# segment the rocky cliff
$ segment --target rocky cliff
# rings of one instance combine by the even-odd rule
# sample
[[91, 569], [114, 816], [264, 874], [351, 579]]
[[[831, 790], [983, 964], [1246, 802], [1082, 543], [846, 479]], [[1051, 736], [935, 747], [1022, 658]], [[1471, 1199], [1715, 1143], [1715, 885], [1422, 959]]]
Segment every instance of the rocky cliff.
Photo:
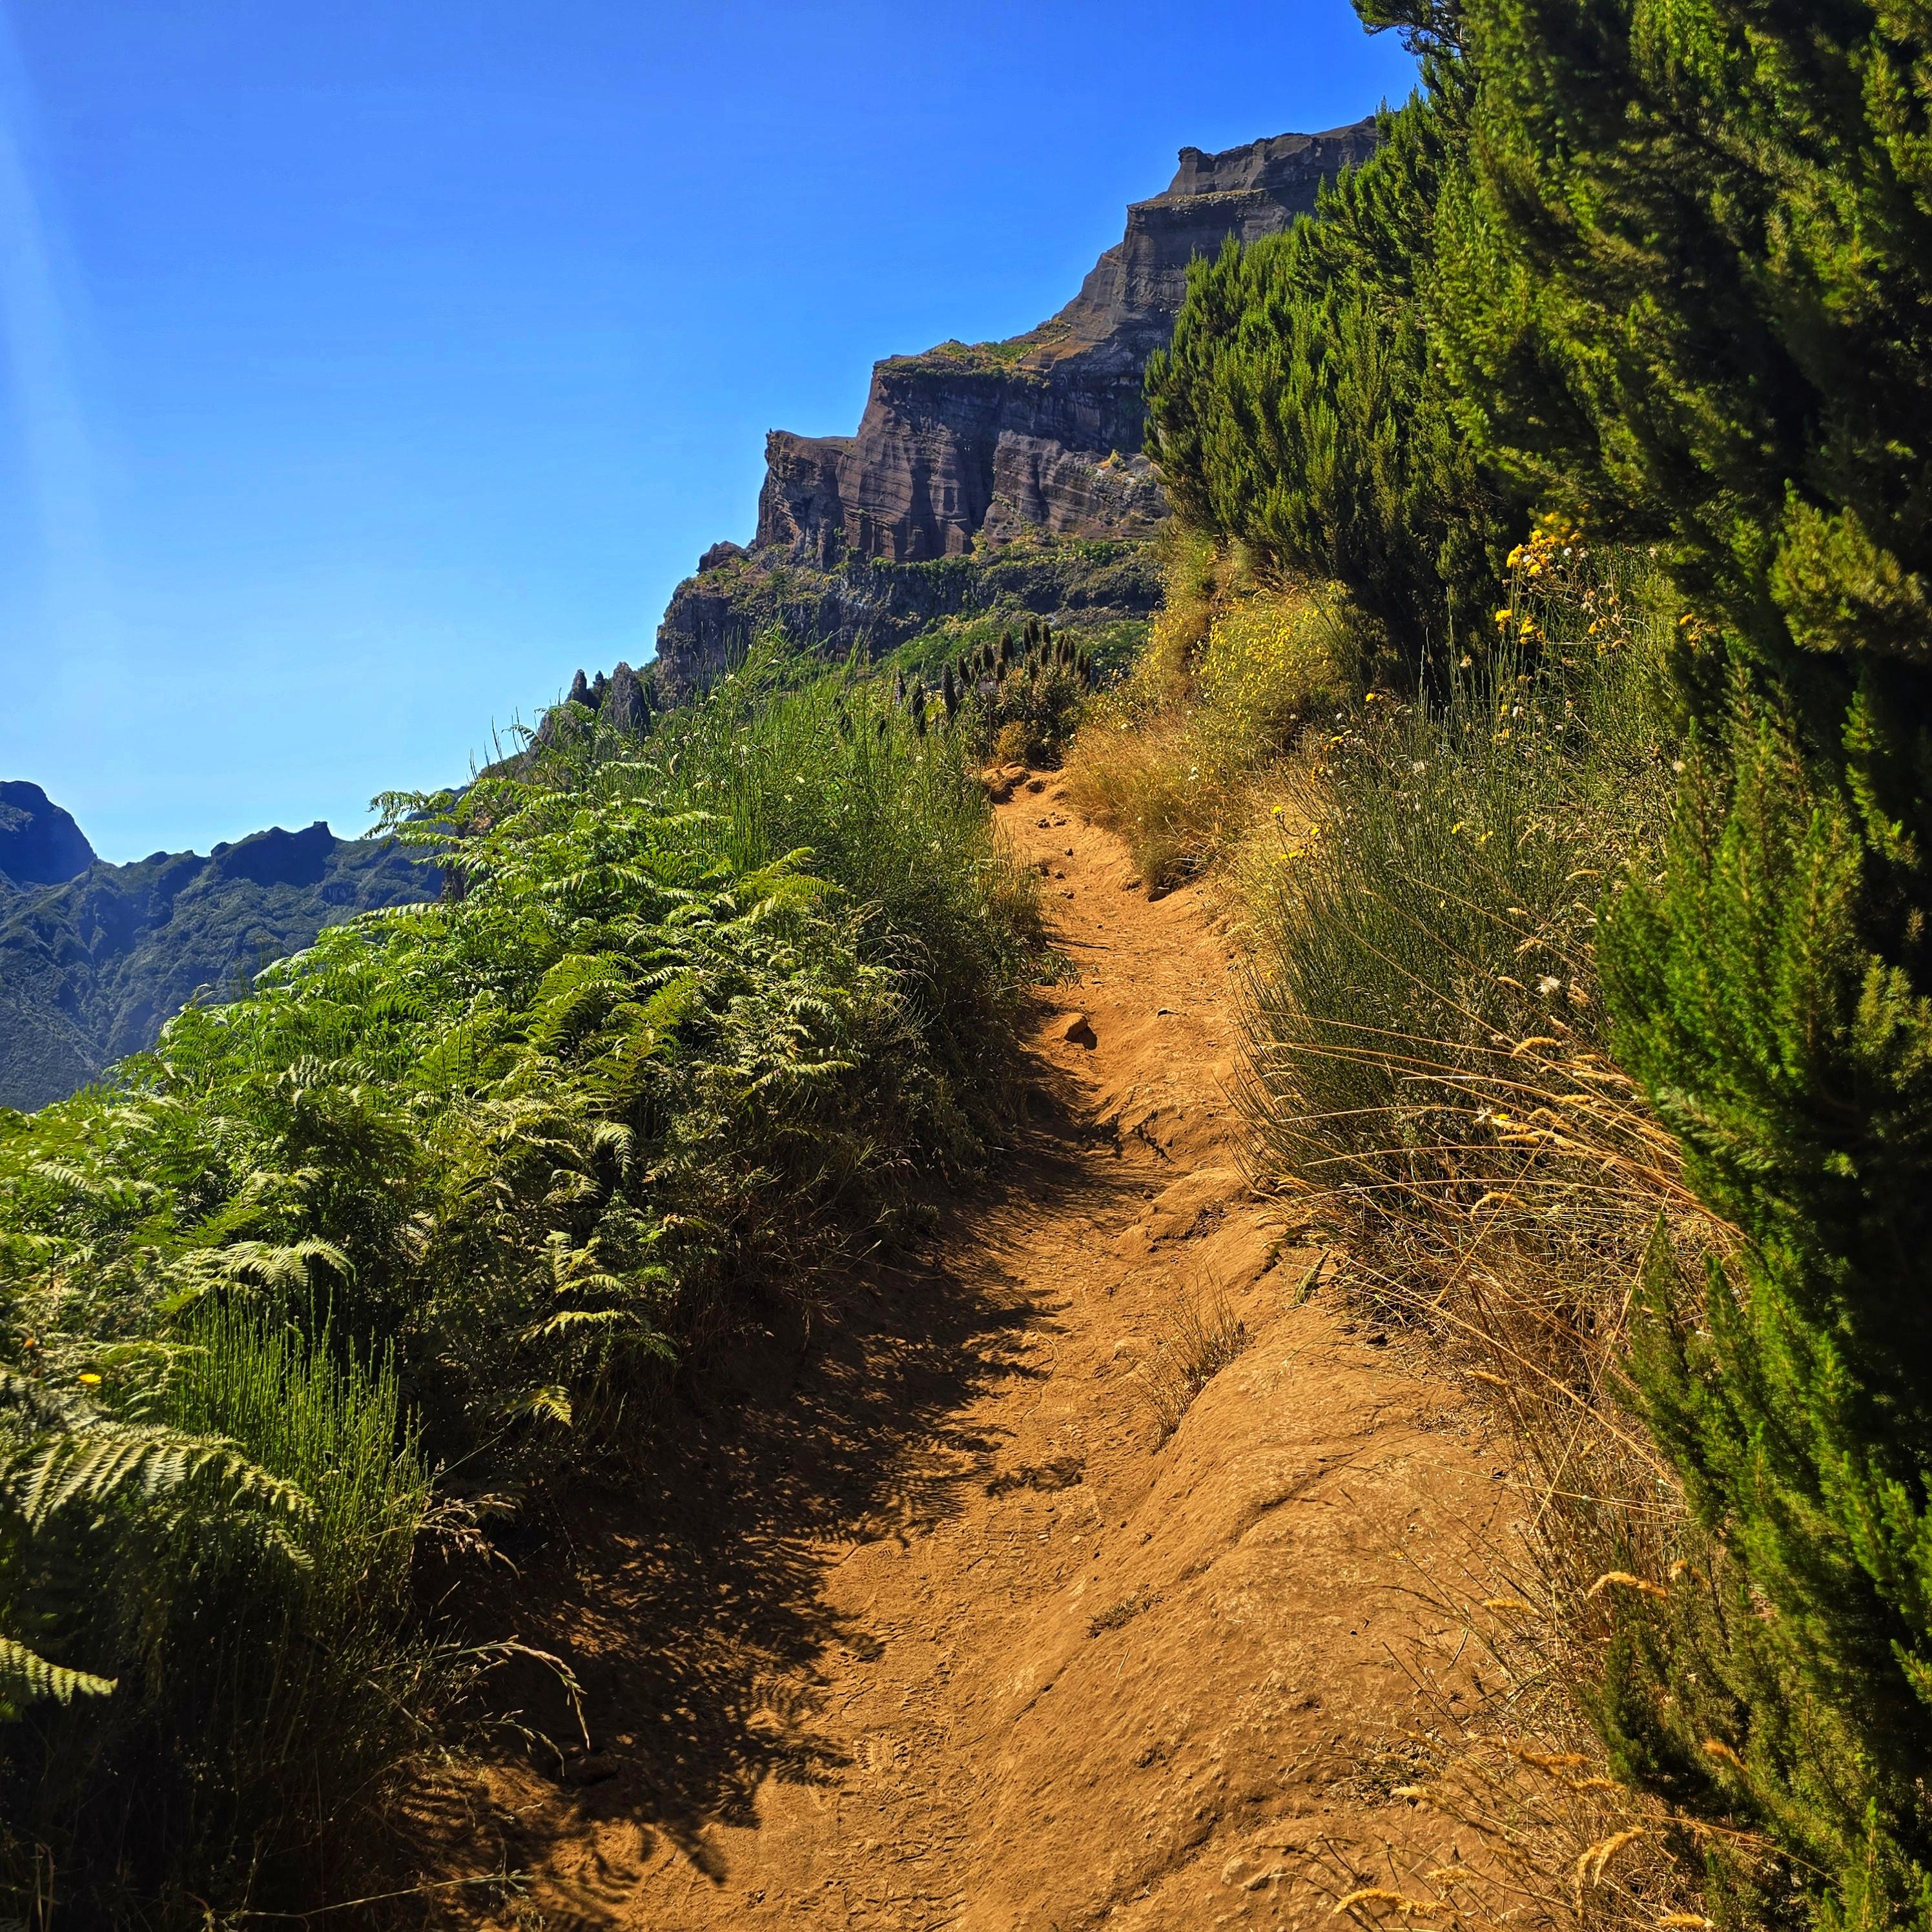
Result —
[[1322, 183], [1373, 152], [1377, 133], [1372, 121], [1319, 135], [1284, 135], [1215, 155], [1184, 149], [1173, 182], [1162, 194], [1130, 207], [1124, 239], [1102, 256], [1073, 301], [1049, 321], [1011, 342], [971, 346], [958, 343], [878, 364], [866, 412], [854, 438], [813, 439], [772, 432], [754, 547], [785, 546], [797, 558], [830, 567], [850, 555], [905, 562], [965, 553], [982, 528], [997, 540], [1028, 526], [1085, 538], [1145, 535], [1162, 512], [1158, 488], [1139, 452], [1144, 429], [1142, 383], [1148, 356], [1170, 338], [1192, 258], [1282, 229], [1312, 208]]
[[1169, 340], [1192, 257], [1282, 229], [1312, 208], [1321, 184], [1372, 152], [1378, 135], [1372, 120], [1318, 135], [1286, 134], [1214, 155], [1188, 148], [1167, 190], [1129, 208], [1124, 238], [1102, 256], [1072, 303], [1028, 334], [998, 344], [950, 344], [878, 363], [858, 434], [846, 439], [770, 433], [754, 544], [716, 546], [674, 598], [658, 639], [663, 682], [672, 694], [706, 682], [738, 646], [755, 607], [825, 605], [837, 628], [813, 640], [844, 642], [861, 609], [892, 628], [902, 616], [872, 568], [958, 558], [1025, 536], [1132, 542], [1150, 535], [1166, 512], [1157, 480], [1143, 454], [1142, 382], [1148, 355]]
[[1084, 640], [1123, 623], [1142, 623], [1159, 604], [1161, 580], [1146, 543], [1073, 539], [1010, 545], [982, 556], [957, 556], [907, 565], [854, 557], [830, 571], [793, 560], [783, 549], [731, 550], [676, 590], [658, 633], [658, 679], [673, 698], [702, 686], [761, 636], [776, 630], [837, 658], [857, 650], [875, 656], [895, 650], [934, 629], [980, 617], [1018, 621], [1034, 614]]

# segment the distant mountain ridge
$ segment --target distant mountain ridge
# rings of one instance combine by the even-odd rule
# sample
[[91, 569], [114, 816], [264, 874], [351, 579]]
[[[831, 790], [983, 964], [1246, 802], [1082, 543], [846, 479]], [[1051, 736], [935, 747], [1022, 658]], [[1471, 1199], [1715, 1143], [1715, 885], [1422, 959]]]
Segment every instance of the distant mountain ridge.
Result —
[[[1318, 134], [1285, 134], [1214, 154], [1185, 148], [1167, 189], [1128, 208], [1124, 239], [1103, 254], [1071, 303], [1032, 331], [1002, 344], [952, 343], [877, 363], [863, 418], [854, 436], [814, 438], [772, 430], [752, 544], [716, 544], [674, 595], [658, 634], [659, 680], [673, 698], [703, 687], [776, 612], [804, 626], [799, 640], [841, 650], [860, 638], [889, 649], [941, 604], [951, 616], [1006, 607], [1077, 626], [1085, 614], [1104, 610], [1104, 622], [1147, 616], [1158, 591], [1154, 572], [1144, 572], [1150, 595], [1120, 599], [1124, 546], [1149, 538], [1167, 514], [1159, 482], [1144, 455], [1142, 386], [1149, 356], [1170, 340], [1192, 259], [1284, 229], [1314, 208], [1322, 184], [1374, 153], [1380, 134], [1373, 118]], [[1072, 546], [1048, 570], [993, 574], [979, 567], [1003, 548], [1050, 546]], [[1099, 595], [1076, 583], [1088, 560], [1109, 578]]]
[[274, 827], [202, 854], [158, 853], [125, 866], [99, 861], [76, 822], [34, 784], [0, 782], [0, 1106], [29, 1111], [68, 1096], [127, 1054], [152, 1045], [164, 1022], [200, 992], [230, 996], [264, 964], [308, 946], [322, 928], [364, 910], [436, 897], [440, 875], [412, 862], [389, 840], [342, 841], [320, 822], [296, 832]]

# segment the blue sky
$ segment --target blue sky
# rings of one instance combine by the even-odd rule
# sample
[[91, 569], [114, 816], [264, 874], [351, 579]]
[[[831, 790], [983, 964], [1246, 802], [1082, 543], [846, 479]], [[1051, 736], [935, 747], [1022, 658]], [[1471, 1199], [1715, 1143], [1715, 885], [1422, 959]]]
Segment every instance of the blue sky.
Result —
[[660, 4], [616, 0], [0, 0], [0, 776], [40, 782], [116, 860], [321, 819], [358, 831], [374, 790], [460, 778], [496, 728], [555, 698], [575, 668], [648, 659], [666, 596], [710, 542], [749, 536], [766, 428], [849, 433], [878, 356], [1020, 332], [1060, 306], [1122, 226], [1124, 205], [1165, 186], [1178, 148], [1339, 125], [1408, 92], [1410, 65], [1393, 38], [1364, 36], [1345, 0], [1180, 4]]

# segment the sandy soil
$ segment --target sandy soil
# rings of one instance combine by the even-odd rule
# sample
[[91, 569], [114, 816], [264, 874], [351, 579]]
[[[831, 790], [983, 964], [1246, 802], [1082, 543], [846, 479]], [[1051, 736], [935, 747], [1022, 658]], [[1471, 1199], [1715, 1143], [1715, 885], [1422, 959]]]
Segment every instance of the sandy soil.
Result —
[[[526, 1898], [489, 1924], [555, 1928], [852, 1926], [970, 1932], [1162, 1932], [1328, 1922], [1336, 1893], [1468, 1856], [1447, 1823], [1400, 1795], [1426, 1768], [1444, 1725], [1486, 1688], [1459, 1616], [1508, 1492], [1500, 1450], [1420, 1354], [1352, 1315], [1339, 1288], [1348, 1264], [1245, 1185], [1234, 1156], [1231, 951], [1191, 890], [1150, 903], [1112, 838], [1078, 822], [1047, 779], [1000, 807], [1015, 848], [1040, 867], [1062, 943], [1080, 974], [1043, 1003], [1034, 1124], [982, 1192], [952, 1210], [921, 1267], [877, 1275], [806, 1348], [776, 1342], [629, 1508], [590, 1508], [547, 1544], [546, 1612], [523, 1634], [568, 1654], [584, 1681], [590, 1749], [501, 1766], [470, 1837], [532, 1874]], [[1192, 1313], [1241, 1344], [1166, 1435], [1150, 1395]]]

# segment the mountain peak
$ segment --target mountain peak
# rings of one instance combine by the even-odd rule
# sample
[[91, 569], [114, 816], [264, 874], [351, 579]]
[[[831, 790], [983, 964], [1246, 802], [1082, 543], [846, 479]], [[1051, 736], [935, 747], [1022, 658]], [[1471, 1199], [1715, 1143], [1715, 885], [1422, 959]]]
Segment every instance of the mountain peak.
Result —
[[62, 884], [87, 870], [96, 860], [96, 854], [71, 814], [50, 800], [40, 786], [24, 780], [0, 781], [0, 879], [20, 886]]

